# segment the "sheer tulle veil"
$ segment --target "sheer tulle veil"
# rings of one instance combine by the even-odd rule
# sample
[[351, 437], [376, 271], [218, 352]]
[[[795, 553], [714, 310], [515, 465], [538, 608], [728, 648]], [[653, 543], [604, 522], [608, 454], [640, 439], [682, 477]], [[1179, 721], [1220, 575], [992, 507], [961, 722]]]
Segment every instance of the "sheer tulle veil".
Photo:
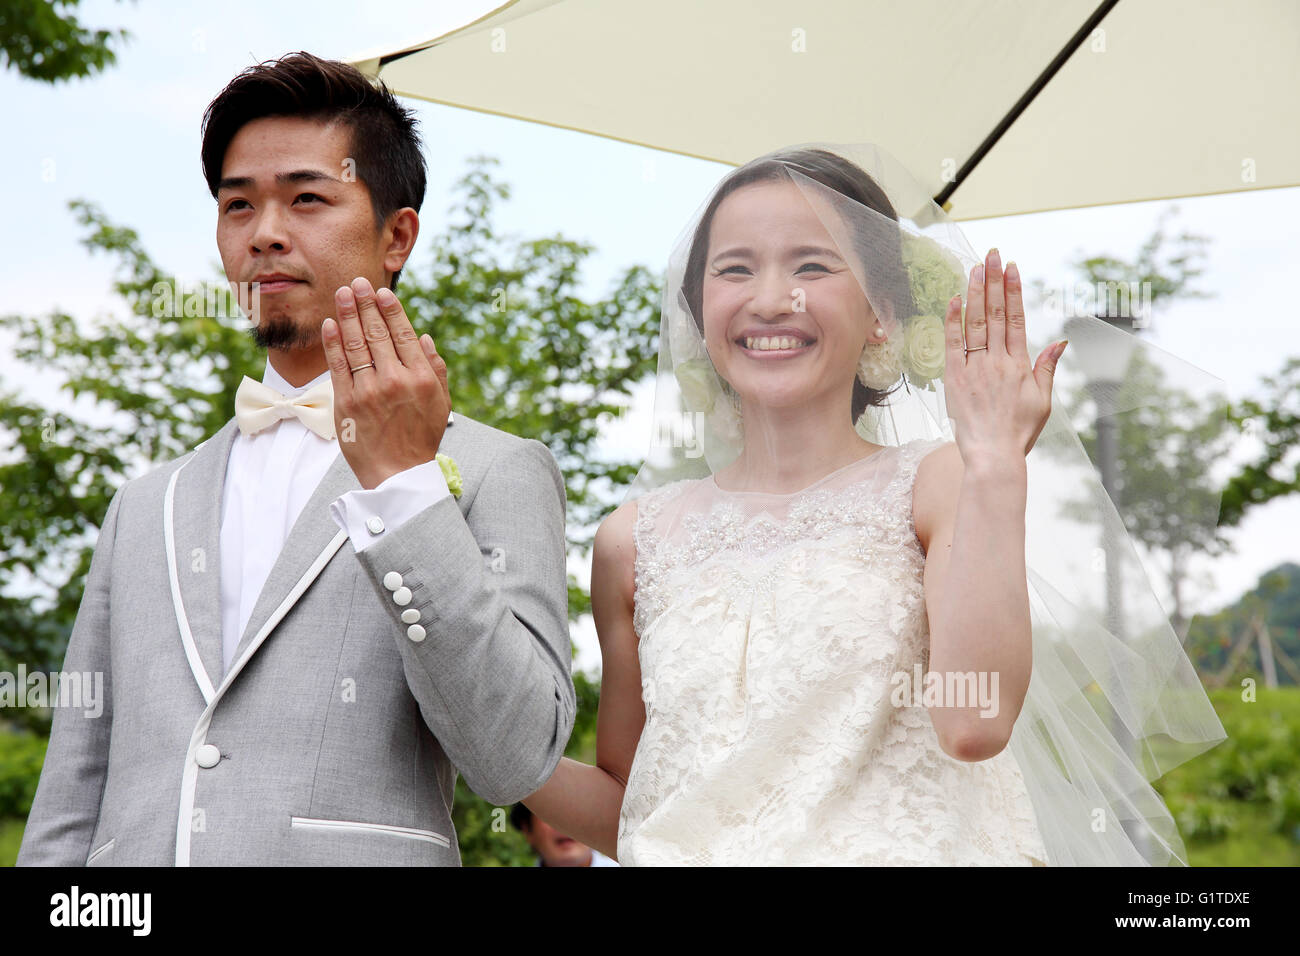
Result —
[[[1024, 775], [1051, 865], [1185, 865], [1185, 851], [1172, 815], [1149, 781], [1225, 739], [1224, 731], [1168, 618], [1119, 509], [1106, 492], [1061, 396], [1054, 391], [1051, 415], [1027, 459], [1026, 561], [1033, 631], [1033, 677], [1009, 746]], [[744, 434], [738, 397], [713, 366], [703, 333], [698, 292], [699, 255], [691, 256], [700, 222], [734, 182], [782, 182], [794, 187], [813, 209], [889, 336], [882, 342], [869, 342], [861, 356], [851, 415], [860, 436], [881, 446], [955, 437], [944, 394], [943, 315], [951, 295], [965, 294], [967, 274], [981, 261], [960, 230], [898, 161], [876, 145], [833, 146], [817, 144], [779, 150], [728, 173], [685, 227], [668, 263], [662, 305], [652, 441], [628, 498], [677, 480], [706, 477], [733, 462], [743, 449]], [[1210, 400], [1224, 392], [1219, 379], [1090, 314], [1071, 317], [1064, 363], [1088, 350], [1125, 349], [1131, 354], [1128, 379], [1102, 390], [1100, 408], [1117, 420], [1175, 389]], [[1189, 495], [1176, 502], [1183, 523], [1215, 526], [1219, 501]], [[836, 161], [851, 163], [869, 176], [879, 193], [853, 198], [833, 172]], [[1031, 358], [1055, 335], [1031, 310], [1027, 320]]]

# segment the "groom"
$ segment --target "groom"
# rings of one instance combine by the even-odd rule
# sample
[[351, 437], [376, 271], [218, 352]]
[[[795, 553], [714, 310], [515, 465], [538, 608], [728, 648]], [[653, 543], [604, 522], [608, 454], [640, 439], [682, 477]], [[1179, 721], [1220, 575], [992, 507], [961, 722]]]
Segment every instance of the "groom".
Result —
[[[243, 380], [232, 420], [194, 451], [122, 486], [107, 510], [65, 661], [65, 672], [102, 672], [107, 701], [101, 715], [59, 708], [18, 863], [73, 865], [459, 865], [451, 808], [457, 771], [486, 801], [505, 806], [541, 787], [561, 757], [575, 718], [575, 696], [569, 673], [563, 481], [547, 448], [450, 412], [445, 365], [428, 336], [418, 338], [391, 291], [416, 240], [426, 173], [414, 121], [393, 97], [349, 66], [299, 53], [242, 72], [207, 108], [202, 153], [206, 177], [217, 204], [217, 242], [228, 280], [248, 290], [256, 338], [269, 352], [262, 383]], [[434, 455], [440, 452], [457, 465], [449, 483]]]

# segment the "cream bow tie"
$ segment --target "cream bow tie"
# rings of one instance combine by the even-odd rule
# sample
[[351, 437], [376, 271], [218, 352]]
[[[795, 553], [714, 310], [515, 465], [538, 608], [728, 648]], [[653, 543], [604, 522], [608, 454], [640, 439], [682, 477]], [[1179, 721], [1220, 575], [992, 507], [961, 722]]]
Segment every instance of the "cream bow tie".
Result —
[[324, 439], [330, 440], [335, 437], [332, 384], [329, 380], [322, 382], [296, 397], [288, 397], [264, 384], [245, 376], [238, 387], [235, 400], [236, 417], [241, 432], [246, 436], [262, 431], [282, 419], [296, 417], [308, 428]]

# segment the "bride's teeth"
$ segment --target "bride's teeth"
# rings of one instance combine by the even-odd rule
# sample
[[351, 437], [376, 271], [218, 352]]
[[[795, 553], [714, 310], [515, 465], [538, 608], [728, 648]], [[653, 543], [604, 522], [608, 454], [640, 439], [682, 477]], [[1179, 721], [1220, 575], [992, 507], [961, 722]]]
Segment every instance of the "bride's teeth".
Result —
[[763, 351], [770, 350], [791, 350], [806, 347], [809, 343], [798, 338], [787, 336], [774, 337], [770, 336], [761, 337], [745, 337], [743, 341], [746, 349]]

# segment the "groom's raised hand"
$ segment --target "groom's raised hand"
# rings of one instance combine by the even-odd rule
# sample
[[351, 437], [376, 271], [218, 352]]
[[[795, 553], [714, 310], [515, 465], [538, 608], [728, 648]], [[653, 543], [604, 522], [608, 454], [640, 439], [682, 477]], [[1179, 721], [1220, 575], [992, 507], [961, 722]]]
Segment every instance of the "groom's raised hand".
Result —
[[417, 337], [396, 295], [386, 288], [375, 291], [367, 279], [360, 277], [335, 291], [336, 317], [323, 320], [322, 339], [333, 385], [335, 426], [343, 453], [363, 489], [373, 489], [394, 474], [436, 458], [451, 408], [447, 382], [447, 367], [429, 335]]

